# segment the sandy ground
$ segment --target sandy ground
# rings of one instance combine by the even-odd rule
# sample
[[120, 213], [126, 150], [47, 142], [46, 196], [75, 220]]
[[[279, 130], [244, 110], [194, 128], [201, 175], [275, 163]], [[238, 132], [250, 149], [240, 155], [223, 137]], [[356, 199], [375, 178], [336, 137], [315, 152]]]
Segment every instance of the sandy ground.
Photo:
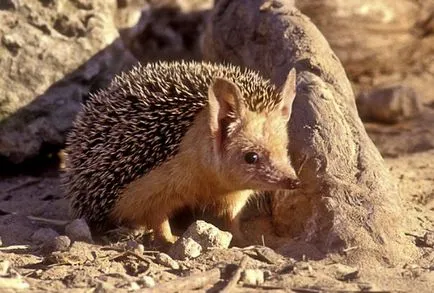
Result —
[[[29, 219], [28, 215], [49, 219], [68, 220], [67, 201], [63, 198], [59, 182], [58, 162], [53, 157], [49, 166], [38, 161], [32, 162], [25, 169], [13, 170], [11, 166], [3, 165], [0, 169], [0, 235], [2, 243], [0, 250], [0, 287], [5, 280], [32, 292], [50, 291], [79, 292], [124, 292], [143, 289], [144, 285], [143, 276], [150, 276], [158, 283], [169, 282], [170, 292], [179, 284], [173, 281], [183, 276], [187, 278], [190, 291], [194, 288], [193, 283], [201, 280], [205, 284], [199, 292], [217, 292], [228, 284], [234, 269], [246, 257], [245, 267], [261, 269], [265, 274], [265, 283], [255, 288], [239, 284], [229, 292], [271, 291], [276, 292], [360, 292], [364, 291], [383, 292], [434, 292], [434, 257], [433, 240], [422, 238], [427, 233], [434, 232], [434, 103], [425, 100], [424, 113], [419, 118], [396, 125], [366, 124], [368, 132], [384, 156], [392, 174], [398, 183], [407, 218], [417, 224], [408, 226], [419, 227], [407, 235], [420, 249], [421, 257], [412, 262], [394, 267], [376, 267], [360, 270], [342, 265], [344, 257], [333, 256], [317, 261], [306, 259], [294, 259], [289, 255], [281, 255], [259, 246], [242, 249], [236, 248], [209, 251], [192, 260], [178, 262], [180, 267], [176, 269], [157, 263], [153, 252], [138, 255], [106, 248], [115, 246], [120, 247], [128, 240], [138, 236], [126, 235], [114, 243], [100, 241], [97, 245], [76, 241], [68, 251], [46, 256], [32, 240], [33, 233], [42, 227], [50, 227], [61, 234], [65, 232], [62, 223], [58, 224]], [[266, 223], [262, 225], [245, 223], [249, 234], [262, 233], [268, 222], [268, 218], [255, 218], [249, 223]], [[213, 279], [213, 268], [220, 268], [223, 272], [220, 278]], [[15, 245], [29, 245], [24, 249], [19, 247], [13, 250]], [[1, 292], [14, 292], [14, 289], [0, 289]], [[204, 272], [199, 278], [194, 273]]]

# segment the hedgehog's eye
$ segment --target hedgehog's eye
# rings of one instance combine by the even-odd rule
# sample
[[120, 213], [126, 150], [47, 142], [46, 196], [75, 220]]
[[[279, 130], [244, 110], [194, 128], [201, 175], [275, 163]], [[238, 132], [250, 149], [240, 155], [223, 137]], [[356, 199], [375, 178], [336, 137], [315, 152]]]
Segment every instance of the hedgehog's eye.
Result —
[[249, 152], [245, 154], [244, 158], [246, 162], [246, 163], [251, 164], [255, 164], [259, 159], [259, 155], [255, 152]]

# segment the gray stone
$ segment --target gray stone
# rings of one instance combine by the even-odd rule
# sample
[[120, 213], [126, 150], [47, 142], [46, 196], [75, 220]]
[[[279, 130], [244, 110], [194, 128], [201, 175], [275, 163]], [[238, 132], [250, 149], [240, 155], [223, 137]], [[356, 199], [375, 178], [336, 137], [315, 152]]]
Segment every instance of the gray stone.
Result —
[[115, 292], [117, 291], [115, 286], [107, 282], [98, 281], [94, 292], [97, 293], [104, 293]]
[[204, 250], [211, 248], [228, 248], [230, 243], [232, 239], [232, 234], [228, 232], [223, 231], [212, 225], [204, 221], [200, 220], [192, 224], [181, 237], [186, 238], [190, 238], [200, 244]]
[[202, 250], [202, 246], [191, 238], [188, 238], [180, 237], [174, 244], [171, 248], [169, 253], [173, 258], [182, 260], [195, 258], [199, 256], [201, 254]]
[[338, 280], [342, 281], [346, 281], [353, 280], [359, 277], [359, 270], [360, 269], [349, 266], [337, 263], [332, 266], [333, 271], [334, 269], [335, 278]]
[[429, 247], [433, 247], [434, 249], [434, 232], [428, 232], [430, 231], [426, 232], [423, 238], [423, 240], [426, 246]]
[[41, 228], [34, 232], [32, 236], [31, 237], [32, 242], [36, 243], [41, 244], [52, 241], [55, 237], [59, 236], [59, 233], [58, 233], [54, 230], [50, 228]]
[[131, 282], [129, 285], [129, 291], [135, 291], [140, 290], [140, 287], [138, 283], [136, 282]]
[[128, 240], [126, 244], [126, 248], [142, 255], [145, 250], [145, 248], [143, 244], [141, 244], [134, 240]]
[[93, 242], [91, 232], [89, 227], [84, 219], [75, 219], [65, 227], [65, 233], [72, 241], [76, 241]]
[[[92, 92], [101, 87], [107, 86], [114, 75], [129, 67], [137, 61], [124, 46], [120, 39], [113, 15], [116, 10], [115, 1], [92, 0], [92, 9], [85, 10], [83, 5], [58, 5], [52, 1], [43, 1], [44, 5], [57, 5], [55, 9], [47, 9], [36, 0], [28, 0], [25, 5], [16, 11], [3, 11], [0, 20], [0, 68], [2, 75], [0, 82], [0, 157], [4, 157], [14, 163], [19, 163], [40, 153], [43, 148], [63, 145], [67, 133], [84, 99]], [[75, 4], [87, 2], [75, 0]], [[9, 3], [19, 3], [16, 1], [5, 1]]]
[[209, 19], [202, 44], [205, 61], [227, 62], [256, 70], [278, 87], [282, 86], [290, 70], [295, 67], [297, 74], [297, 91], [288, 128], [290, 140], [288, 147], [292, 162], [302, 183], [302, 188], [296, 191], [283, 191], [272, 192], [273, 223], [279, 236], [303, 239], [303, 243], [315, 246], [319, 251], [326, 252], [341, 250], [351, 246], [362, 248], [352, 255], [354, 262], [361, 261], [383, 262], [396, 264], [417, 256], [416, 247], [404, 235], [406, 227], [404, 214], [397, 187], [380, 154], [367, 134], [357, 111], [353, 90], [342, 65], [324, 37], [311, 21], [288, 1], [280, 1], [280, 7], [271, 6], [261, 11], [264, 0], [218, 0]]
[[10, 266], [10, 261], [6, 260], [2, 260], [4, 261], [0, 261], [0, 276], [4, 276], [8, 274]]
[[71, 244], [71, 240], [66, 236], [61, 235], [51, 239], [43, 244], [42, 248], [42, 252], [45, 253], [50, 253], [58, 251], [64, 251], [68, 250]]
[[260, 285], [264, 283], [264, 273], [262, 270], [258, 269], [246, 269], [242, 272], [241, 279], [241, 280], [244, 284], [254, 286]]
[[178, 262], [174, 260], [167, 254], [163, 253], [158, 253], [160, 254], [157, 254], [155, 261], [159, 264], [170, 268], [176, 270], [178, 270], [180, 267]]
[[143, 287], [144, 288], [151, 288], [155, 287], [156, 284], [154, 279], [152, 277], [148, 276], [141, 276], [139, 282]]

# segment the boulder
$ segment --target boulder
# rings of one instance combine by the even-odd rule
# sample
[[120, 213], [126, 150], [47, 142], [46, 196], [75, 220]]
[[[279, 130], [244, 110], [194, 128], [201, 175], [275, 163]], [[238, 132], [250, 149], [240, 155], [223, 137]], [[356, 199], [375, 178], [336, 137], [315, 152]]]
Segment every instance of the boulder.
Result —
[[39, 154], [42, 149], [52, 146], [61, 146], [76, 114], [80, 110], [82, 100], [91, 92], [102, 86], [106, 86], [113, 75], [131, 66], [136, 60], [125, 48], [119, 36], [113, 16], [117, 8], [115, 0], [79, 1], [42, 1], [31, 0], [18, 2], [16, 9], [0, 10], [0, 68], [2, 75], [0, 82], [0, 156], [14, 163], [20, 163]]
[[276, 192], [273, 197], [273, 219], [277, 230], [281, 236], [295, 237], [325, 253], [344, 253], [348, 247], [358, 247], [348, 252], [348, 261], [362, 265], [371, 265], [376, 262], [385, 263], [398, 263], [415, 256], [417, 251], [411, 240], [404, 237], [405, 221], [396, 182], [392, 180], [380, 154], [368, 136], [358, 115], [353, 91], [340, 61], [316, 26], [289, 1], [242, 0], [238, 1], [219, 0], [209, 20], [203, 42], [203, 54], [206, 59], [214, 61], [225, 61], [257, 70], [277, 86], [281, 86], [290, 69], [295, 67], [297, 71], [297, 92], [288, 129], [290, 138], [289, 152], [303, 185], [302, 190]]

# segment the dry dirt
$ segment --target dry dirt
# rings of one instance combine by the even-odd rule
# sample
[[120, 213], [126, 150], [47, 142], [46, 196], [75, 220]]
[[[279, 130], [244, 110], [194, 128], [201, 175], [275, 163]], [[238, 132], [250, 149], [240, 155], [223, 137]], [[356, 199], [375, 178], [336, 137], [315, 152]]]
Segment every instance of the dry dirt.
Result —
[[[7, 277], [0, 279], [0, 286], [3, 281], [17, 282], [17, 286], [28, 283], [28, 292], [56, 292], [61, 290], [65, 292], [125, 292], [133, 290], [143, 290], [143, 275], [151, 276], [158, 283], [169, 285], [160, 291], [174, 291], [179, 277], [186, 277], [188, 286], [182, 292], [193, 291], [195, 282], [202, 281], [200, 292], [217, 292], [226, 286], [243, 257], [247, 257], [246, 268], [260, 268], [265, 274], [265, 283], [255, 288], [239, 283], [228, 292], [270, 291], [275, 292], [388, 292], [434, 292], [434, 240], [424, 239], [425, 234], [433, 236], [434, 230], [434, 101], [425, 97], [423, 115], [411, 121], [393, 125], [386, 125], [371, 123], [365, 125], [370, 135], [382, 153], [393, 176], [398, 182], [403, 204], [410, 223], [407, 227], [420, 227], [416, 230], [407, 230], [407, 235], [420, 250], [421, 257], [410, 263], [387, 267], [355, 268], [343, 266], [345, 255], [358, 247], [353, 247], [339, 255], [331, 255], [324, 259], [314, 260], [306, 259], [293, 251], [282, 255], [265, 250], [260, 245], [243, 249], [236, 248], [208, 251], [194, 260], [180, 261], [180, 269], [169, 268], [156, 263], [152, 252], [141, 255], [125, 253], [121, 250], [106, 249], [110, 247], [121, 247], [128, 239], [135, 238], [139, 241], [147, 237], [126, 234], [114, 241], [114, 237], [100, 239], [97, 244], [75, 242], [69, 251], [45, 256], [36, 244], [31, 241], [32, 234], [41, 227], [50, 227], [62, 234], [64, 230], [62, 223], [57, 224], [28, 218], [29, 215], [45, 219], [68, 220], [67, 201], [63, 198], [59, 181], [59, 162], [55, 157], [36, 160], [18, 168], [2, 163], [0, 170], [0, 235], [2, 243], [0, 250], [0, 273]], [[252, 235], [271, 244], [283, 241], [272, 235], [268, 217], [263, 217], [249, 219], [244, 225], [248, 235]], [[216, 278], [214, 268], [221, 268], [221, 276]], [[16, 292], [12, 289], [0, 289], [3, 292]], [[9, 269], [4, 273], [6, 264], [9, 260]], [[201, 272], [205, 275], [193, 275]]]

